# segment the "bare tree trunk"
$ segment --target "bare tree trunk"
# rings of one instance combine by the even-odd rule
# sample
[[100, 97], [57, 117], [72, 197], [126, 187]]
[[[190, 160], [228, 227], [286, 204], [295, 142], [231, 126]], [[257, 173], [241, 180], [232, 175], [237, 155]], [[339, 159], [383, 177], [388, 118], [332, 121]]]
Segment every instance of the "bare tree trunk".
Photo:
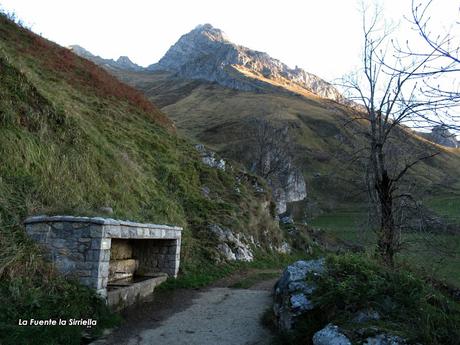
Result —
[[393, 266], [394, 264], [394, 256], [397, 251], [397, 244], [395, 240], [395, 225], [393, 207], [393, 199], [392, 182], [386, 171], [384, 171], [381, 179], [377, 182], [375, 187], [378, 195], [380, 206], [380, 228], [378, 232], [377, 252], [381, 257], [383, 262], [388, 265]]

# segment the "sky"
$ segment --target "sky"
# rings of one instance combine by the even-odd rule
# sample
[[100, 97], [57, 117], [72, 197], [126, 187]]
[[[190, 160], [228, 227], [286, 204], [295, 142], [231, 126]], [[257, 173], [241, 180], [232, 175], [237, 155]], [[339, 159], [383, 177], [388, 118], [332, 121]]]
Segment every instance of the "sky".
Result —
[[[360, 6], [358, 0], [284, 0], [280, 1], [240, 0], [167, 0], [155, 1], [81, 0], [77, 1], [63, 0], [0, 0], [0, 7], [13, 12], [37, 33], [63, 46], [78, 44], [95, 54], [107, 58], [117, 58], [121, 55], [127, 55], [135, 62], [144, 66], [157, 62], [172, 44], [199, 24], [209, 23], [223, 30], [233, 42], [267, 53], [292, 67], [298, 66], [329, 81], [339, 78], [359, 66], [362, 38]], [[396, 21], [401, 20], [403, 14], [409, 15], [411, 0], [387, 0], [382, 3], [385, 8], [387, 17]], [[454, 0], [434, 0], [437, 12], [436, 24], [449, 23], [451, 13], [457, 14], [458, 6]], [[402, 19], [403, 27], [408, 25]]]
[[[292, 67], [297, 66], [326, 80], [334, 83], [344, 76], [358, 69], [361, 64], [361, 51], [363, 40], [361, 6], [371, 7], [377, 3], [382, 7], [385, 20], [399, 25], [395, 35], [403, 42], [407, 40], [415, 50], [426, 51], [426, 43], [421, 40], [405, 17], [410, 17], [412, 0], [222, 0], [132, 0], [128, 1], [112, 0], [0, 0], [0, 8], [13, 13], [35, 32], [63, 46], [78, 44], [96, 55], [116, 59], [123, 54], [139, 65], [146, 66], [157, 62], [180, 37], [200, 24], [209, 23], [225, 32], [228, 38], [235, 43], [257, 50], [265, 52]], [[430, 26], [435, 34], [453, 30], [459, 33], [459, 0], [432, 0]], [[427, 0], [413, 0], [418, 2]]]

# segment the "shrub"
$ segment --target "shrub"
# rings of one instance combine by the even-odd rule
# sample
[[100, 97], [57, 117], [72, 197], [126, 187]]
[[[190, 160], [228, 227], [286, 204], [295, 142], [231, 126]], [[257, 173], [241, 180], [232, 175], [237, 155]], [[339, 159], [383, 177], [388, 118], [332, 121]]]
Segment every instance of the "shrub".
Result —
[[327, 274], [314, 278], [317, 286], [314, 297], [322, 314], [327, 316], [327, 322], [332, 322], [350, 329], [357, 326], [350, 321], [356, 312], [365, 309], [372, 309], [380, 313], [381, 319], [376, 322], [379, 327], [391, 333], [399, 334], [410, 341], [433, 345], [441, 345], [458, 344], [460, 337], [460, 307], [458, 303], [445, 296], [411, 272], [401, 269], [392, 270], [381, 266], [366, 256], [353, 254], [327, 257]]

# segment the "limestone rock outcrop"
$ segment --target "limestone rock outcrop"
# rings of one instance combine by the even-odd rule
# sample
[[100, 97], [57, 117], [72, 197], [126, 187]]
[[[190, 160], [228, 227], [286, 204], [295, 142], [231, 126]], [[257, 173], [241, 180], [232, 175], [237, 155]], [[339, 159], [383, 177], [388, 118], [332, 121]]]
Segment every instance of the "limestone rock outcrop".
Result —
[[219, 169], [225, 171], [226, 165], [226, 161], [217, 157], [215, 153], [215, 152], [206, 149], [204, 145], [198, 143], [195, 147], [198, 152], [200, 153], [202, 161], [204, 164], [210, 167]]
[[244, 235], [238, 233], [234, 234], [230, 229], [223, 227], [217, 224], [211, 224], [208, 228], [211, 233], [216, 237], [218, 241], [217, 250], [225, 260], [230, 261], [244, 261], [249, 262], [253, 260], [254, 256], [252, 251], [249, 245], [247, 240]]

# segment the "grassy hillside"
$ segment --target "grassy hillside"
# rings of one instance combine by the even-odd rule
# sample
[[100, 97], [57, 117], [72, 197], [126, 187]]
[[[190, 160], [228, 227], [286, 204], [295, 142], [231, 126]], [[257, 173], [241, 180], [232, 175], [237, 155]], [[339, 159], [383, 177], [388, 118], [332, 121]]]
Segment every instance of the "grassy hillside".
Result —
[[[117, 77], [142, 91], [174, 120], [179, 131], [199, 142], [204, 142], [225, 155], [245, 162], [245, 155], [248, 151], [246, 121], [250, 117], [263, 117], [279, 123], [288, 124], [298, 165], [302, 168], [309, 192], [310, 198], [322, 203], [324, 207], [334, 207], [345, 202], [355, 202], [362, 199], [362, 167], [352, 155], [367, 145], [362, 136], [356, 134], [361, 125], [355, 122], [350, 123], [350, 112], [348, 108], [335, 102], [319, 98], [287, 86], [280, 92], [281, 85], [273, 85], [269, 84], [258, 92], [237, 91], [206, 82], [180, 79], [167, 72], [135, 72], [119, 71], [114, 73]], [[411, 178], [418, 182], [418, 193], [427, 195], [460, 192], [460, 150], [444, 148], [431, 143], [408, 132], [398, 134], [398, 145], [408, 152], [440, 151], [440, 155], [414, 167]]]
[[[206, 272], [216, 257], [214, 240], [206, 230], [208, 224], [214, 222], [251, 235], [266, 248], [281, 241], [283, 234], [269, 213], [270, 196], [269, 192], [256, 194], [249, 180], [256, 177], [236, 180], [236, 174], [241, 174], [237, 166], [222, 171], [205, 166], [193, 146], [176, 136], [173, 123], [140, 93], [122, 83], [91, 62], [78, 57], [69, 51], [22, 28], [0, 14], [0, 343], [8, 344], [57, 343], [79, 343], [81, 330], [77, 328], [23, 328], [16, 326], [19, 318], [94, 317], [102, 327], [113, 322], [104, 306], [91, 291], [62, 279], [43, 261], [41, 252], [24, 234], [22, 222], [28, 215], [45, 214], [101, 215], [101, 207], [112, 206], [115, 218], [180, 225], [184, 227], [181, 258], [182, 274], [195, 271]], [[204, 186], [210, 190], [209, 197], [201, 191]]]

